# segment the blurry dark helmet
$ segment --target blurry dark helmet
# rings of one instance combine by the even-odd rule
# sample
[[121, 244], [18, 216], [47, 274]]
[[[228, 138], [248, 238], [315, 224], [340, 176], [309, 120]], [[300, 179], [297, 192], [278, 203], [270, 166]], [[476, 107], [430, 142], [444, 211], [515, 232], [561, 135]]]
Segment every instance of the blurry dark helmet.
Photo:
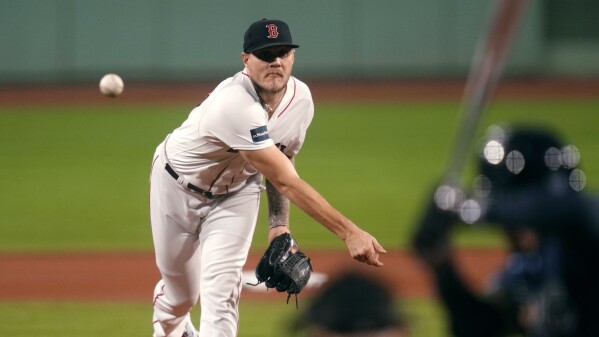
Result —
[[547, 128], [524, 126], [510, 128], [493, 126], [488, 133], [479, 156], [480, 173], [474, 187], [476, 193], [486, 199], [487, 208], [485, 216], [487, 221], [501, 223], [508, 227], [531, 226], [540, 230], [552, 230], [561, 228], [560, 224], [574, 222], [579, 212], [578, 194], [586, 185], [586, 176], [578, 167], [580, 160], [580, 154], [577, 148], [571, 145], [565, 145], [555, 132]]
[[[522, 127], [509, 128], [493, 126], [486, 139], [479, 157], [480, 173], [490, 186], [492, 192], [508, 189], [521, 188], [537, 184], [545, 184], [548, 178], [557, 179], [568, 182], [573, 172], [577, 167], [580, 161], [580, 154], [576, 147], [569, 145], [565, 145], [555, 132], [549, 129], [537, 127]], [[570, 186], [577, 191], [585, 186]]]

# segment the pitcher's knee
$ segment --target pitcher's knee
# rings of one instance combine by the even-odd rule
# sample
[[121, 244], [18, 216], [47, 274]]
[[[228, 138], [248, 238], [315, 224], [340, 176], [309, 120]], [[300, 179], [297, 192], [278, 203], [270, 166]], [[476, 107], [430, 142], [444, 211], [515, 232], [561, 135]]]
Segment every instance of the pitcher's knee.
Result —
[[197, 302], [197, 300], [189, 299], [174, 301], [170, 300], [167, 298], [162, 297], [155, 301], [154, 306], [157, 311], [168, 315], [174, 317], [180, 317], [186, 315], [192, 308]]
[[193, 307], [197, 302], [197, 300], [188, 300], [181, 302], [177, 303], [172, 306], [172, 312], [175, 316], [179, 317], [187, 314]]

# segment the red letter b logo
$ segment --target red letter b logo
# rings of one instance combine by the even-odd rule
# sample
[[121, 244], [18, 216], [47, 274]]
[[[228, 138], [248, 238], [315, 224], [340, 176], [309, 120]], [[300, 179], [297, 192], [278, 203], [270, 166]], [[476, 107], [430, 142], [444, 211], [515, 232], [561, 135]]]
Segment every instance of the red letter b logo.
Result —
[[274, 24], [268, 24], [266, 26], [269, 35], [266, 37], [269, 39], [276, 39], [278, 36], [279, 35], [277, 26]]

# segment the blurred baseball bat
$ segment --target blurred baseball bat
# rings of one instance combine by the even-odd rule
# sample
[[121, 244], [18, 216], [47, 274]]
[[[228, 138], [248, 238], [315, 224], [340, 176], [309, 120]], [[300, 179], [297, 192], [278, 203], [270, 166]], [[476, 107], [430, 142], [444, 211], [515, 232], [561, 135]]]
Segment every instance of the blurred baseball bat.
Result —
[[460, 186], [460, 180], [465, 160], [482, 113], [487, 104], [503, 70], [505, 64], [519, 25], [529, 4], [530, 0], [494, 0], [490, 9], [490, 20], [478, 40], [461, 103], [460, 116], [454, 147], [450, 153], [445, 179], [451, 186]]
[[483, 111], [486, 106], [502, 72], [521, 20], [530, 0], [493, 0], [490, 7], [489, 20], [478, 40], [463, 94], [460, 109], [460, 113], [454, 147], [451, 151], [444, 178], [437, 187], [432, 200], [428, 200], [413, 237], [413, 243], [415, 250], [420, 257], [430, 265], [436, 268], [446, 261], [449, 255], [449, 230], [459, 212], [444, 212], [449, 210], [456, 211], [460, 201], [460, 195], [462, 191], [461, 177], [464, 165], [478, 124]]

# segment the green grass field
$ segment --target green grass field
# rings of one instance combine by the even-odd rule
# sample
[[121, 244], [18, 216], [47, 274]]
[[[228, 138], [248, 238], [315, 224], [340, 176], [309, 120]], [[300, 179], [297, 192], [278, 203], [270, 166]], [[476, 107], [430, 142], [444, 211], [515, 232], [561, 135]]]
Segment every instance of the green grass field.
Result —
[[[43, 108], [0, 108], [1, 179], [0, 212], [2, 219], [0, 230], [0, 251], [33, 250], [148, 250], [152, 247], [148, 222], [147, 195], [150, 162], [155, 146], [186, 117], [189, 109], [184, 106], [114, 106], [104, 107], [78, 106]], [[392, 104], [319, 104], [305, 144], [296, 162], [301, 176], [314, 186], [334, 205], [357, 223], [373, 233], [386, 247], [405, 246], [422, 200], [440, 174], [453, 138], [458, 109], [457, 102], [399, 103]], [[599, 186], [593, 178], [599, 176], [599, 146], [595, 129], [599, 122], [599, 101], [565, 101], [501, 101], [492, 105], [481, 126], [479, 134], [489, 125], [500, 121], [540, 123], [557, 127], [566, 139], [577, 145], [582, 153], [582, 164], [588, 177], [588, 188]], [[319, 225], [295, 209], [292, 215], [292, 228], [305, 247], [341, 247], [341, 243]], [[261, 212], [255, 248], [262, 249], [265, 245], [264, 234], [265, 212]]]
[[[151, 323], [152, 308], [146, 303], [114, 303], [58, 302], [0, 302], [0, 336], [21, 337], [41, 336], [46, 337], [85, 337], [152, 336]], [[242, 301], [240, 305], [241, 326], [239, 337], [262, 337], [301, 336], [303, 331], [293, 331], [291, 326], [298, 315], [309, 302], [301, 302], [299, 311], [292, 305], [267, 301]], [[398, 303], [397, 308], [405, 317], [409, 323], [413, 336], [443, 336], [446, 328], [443, 320], [438, 318], [443, 316], [440, 306], [432, 301], [418, 300], [410, 300]], [[194, 321], [198, 321], [199, 313], [192, 312]]]
[[[189, 112], [189, 107], [173, 105], [122, 106], [115, 104], [107, 106], [0, 107], [0, 187], [0, 251], [57, 251], [152, 250], [147, 206], [148, 173], [154, 148], [167, 133], [180, 124]], [[408, 244], [413, 222], [427, 193], [440, 174], [453, 140], [459, 103], [434, 101], [373, 104], [317, 104], [315, 117], [297, 162], [299, 174], [315, 187], [335, 206], [358, 224], [376, 236], [386, 248], [404, 247]], [[150, 335], [149, 322], [151, 309], [144, 303], [30, 303], [0, 302], [0, 336], [97, 336]], [[582, 166], [588, 177], [587, 189], [597, 189], [599, 172], [599, 143], [596, 130], [599, 123], [599, 100], [515, 100], [495, 102], [489, 109], [478, 131], [478, 136], [491, 124], [503, 121], [549, 125], [558, 129], [565, 139], [577, 146], [582, 154]], [[257, 302], [243, 302], [241, 307], [243, 318], [240, 336], [280, 336], [280, 324], [297, 314], [291, 306]], [[401, 304], [411, 319], [414, 336], [443, 337], [443, 320], [437, 303], [425, 301], [407, 301]], [[292, 229], [304, 248], [344, 248], [335, 237], [296, 209], [292, 215]], [[458, 237], [461, 244], [501, 245], [493, 230], [482, 229], [473, 231], [462, 231]], [[263, 210], [253, 248], [263, 250], [266, 243], [265, 214]], [[467, 175], [473, 175], [473, 153]]]

